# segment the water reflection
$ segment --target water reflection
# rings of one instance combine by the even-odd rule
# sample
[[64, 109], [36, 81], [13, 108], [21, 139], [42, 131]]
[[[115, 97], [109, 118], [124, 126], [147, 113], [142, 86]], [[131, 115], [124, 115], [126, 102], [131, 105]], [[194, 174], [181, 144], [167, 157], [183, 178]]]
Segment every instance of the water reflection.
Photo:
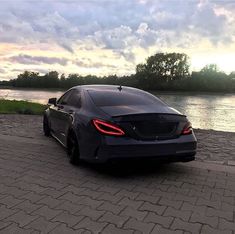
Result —
[[187, 115], [190, 120], [195, 128], [211, 129], [225, 131], [231, 131], [235, 132], [235, 95], [193, 95], [195, 96], [183, 94], [156, 94], [158, 96], [170, 105], [175, 108], [182, 112], [183, 114]]
[[[235, 132], [235, 94], [228, 95], [224, 95], [220, 94], [216, 95], [196, 95], [181, 93], [165, 93], [155, 92], [154, 94], [161, 98], [164, 101], [187, 116], [193, 124], [194, 128], [211, 129], [225, 131], [230, 131]], [[61, 91], [52, 91], [26, 90], [0, 89], [0, 98], [3, 97], [13, 100], [26, 100], [46, 104], [49, 98], [54, 97], [59, 97], [64, 93]]]
[[0, 89], [0, 98], [4, 98], [12, 100], [25, 100], [38, 103], [45, 104], [47, 103], [49, 98], [54, 97], [58, 98], [64, 93], [61, 91], [49, 91], [31, 90], [18, 90], [12, 89], [14, 90], [8, 89]]

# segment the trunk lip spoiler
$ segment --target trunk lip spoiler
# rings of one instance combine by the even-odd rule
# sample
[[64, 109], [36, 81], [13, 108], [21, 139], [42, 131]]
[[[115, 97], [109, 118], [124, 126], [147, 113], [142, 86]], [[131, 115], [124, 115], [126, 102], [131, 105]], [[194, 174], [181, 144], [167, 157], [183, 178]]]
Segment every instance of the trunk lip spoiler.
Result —
[[127, 116], [134, 116], [149, 115], [157, 115], [155, 114], [160, 115], [158, 114], [165, 115], [172, 115], [176, 116], [187, 117], [186, 115], [179, 113], [162, 113], [158, 112], [160, 113], [141, 113], [131, 114], [115, 115], [110, 116], [113, 118], [119, 118]]
[[174, 115], [183, 116], [187, 117], [187, 116], [181, 113], [181, 112], [174, 108], [170, 106], [165, 105], [161, 106], [158, 106], [152, 105], [152, 108], [148, 107], [132, 105], [131, 107], [134, 109], [126, 110], [125, 106], [105, 106], [99, 107], [103, 112], [111, 117], [131, 116], [136, 115], [142, 115], [147, 114], [145, 115], [157, 114]]

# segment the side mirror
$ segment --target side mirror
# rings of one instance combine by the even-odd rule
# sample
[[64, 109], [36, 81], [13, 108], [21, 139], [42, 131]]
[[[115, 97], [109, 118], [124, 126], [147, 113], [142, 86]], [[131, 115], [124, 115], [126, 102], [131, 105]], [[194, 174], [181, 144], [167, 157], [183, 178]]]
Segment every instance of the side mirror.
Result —
[[51, 105], [52, 105], [56, 106], [57, 98], [51, 98], [48, 100], [48, 104]]

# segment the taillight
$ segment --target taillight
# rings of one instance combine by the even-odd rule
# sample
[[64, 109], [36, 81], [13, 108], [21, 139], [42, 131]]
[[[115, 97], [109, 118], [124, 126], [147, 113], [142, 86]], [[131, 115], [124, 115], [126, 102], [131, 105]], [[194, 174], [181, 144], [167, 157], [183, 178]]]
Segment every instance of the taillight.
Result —
[[93, 119], [92, 121], [96, 129], [101, 133], [106, 135], [117, 136], [121, 136], [125, 135], [124, 131], [118, 126], [115, 124], [111, 123], [101, 120], [97, 119]]
[[192, 126], [190, 122], [187, 122], [184, 127], [181, 134], [184, 135], [188, 135], [192, 133]]

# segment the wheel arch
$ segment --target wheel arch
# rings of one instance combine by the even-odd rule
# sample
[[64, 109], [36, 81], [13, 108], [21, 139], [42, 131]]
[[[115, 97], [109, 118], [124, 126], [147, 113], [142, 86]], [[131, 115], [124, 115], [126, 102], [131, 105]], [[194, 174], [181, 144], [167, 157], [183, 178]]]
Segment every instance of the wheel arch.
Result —
[[50, 109], [48, 107], [44, 112], [43, 116], [46, 116], [48, 118], [50, 113]]
[[51, 126], [50, 119], [50, 111], [48, 107], [44, 112], [43, 115], [43, 121], [44, 121], [46, 117], [48, 121]]

